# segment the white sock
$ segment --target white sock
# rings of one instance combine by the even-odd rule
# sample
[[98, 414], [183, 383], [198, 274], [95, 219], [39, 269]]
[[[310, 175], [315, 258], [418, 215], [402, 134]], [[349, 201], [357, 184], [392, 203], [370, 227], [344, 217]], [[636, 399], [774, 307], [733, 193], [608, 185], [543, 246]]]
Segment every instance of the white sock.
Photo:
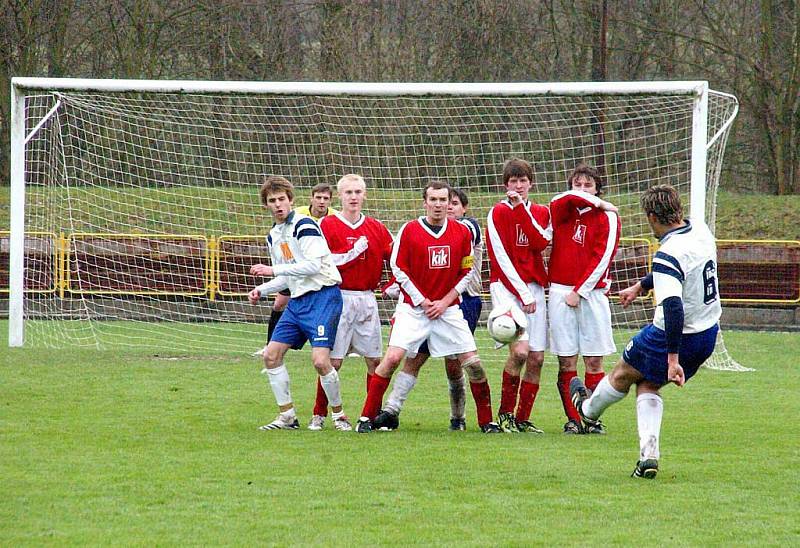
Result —
[[342, 402], [340, 392], [340, 386], [338, 372], [333, 368], [327, 375], [320, 375], [320, 381], [323, 389], [328, 399], [329, 405], [332, 407], [337, 407], [342, 405]]
[[465, 418], [465, 403], [466, 399], [465, 382], [463, 374], [459, 379], [448, 379], [451, 410], [451, 419], [456, 418]]
[[636, 404], [639, 437], [640, 439], [640, 460], [651, 459], [658, 459], [660, 455], [659, 444], [660, 430], [663, 413], [663, 400], [659, 395], [651, 393], [643, 393], [638, 396]]
[[343, 410], [338, 412], [333, 412], [332, 410], [331, 414], [332, 420], [336, 420], [341, 418], [346, 415], [345, 414]]
[[271, 369], [267, 369], [267, 375], [278, 405], [281, 406], [291, 404], [292, 400], [290, 392], [290, 381], [288, 371], [284, 365], [279, 366], [279, 367]]
[[619, 401], [625, 397], [626, 393], [615, 390], [611, 385], [606, 375], [598, 384], [591, 397], [583, 403], [582, 408], [583, 413], [589, 418], [594, 419], [598, 419], [609, 406]]
[[293, 407], [285, 411], [281, 412], [280, 411], [280, 415], [291, 421], [295, 419], [296, 417], [296, 411], [294, 407]]
[[392, 413], [399, 414], [402, 409], [403, 404], [407, 398], [410, 392], [416, 384], [417, 378], [405, 372], [401, 371], [395, 377], [392, 390], [385, 404], [384, 408]]

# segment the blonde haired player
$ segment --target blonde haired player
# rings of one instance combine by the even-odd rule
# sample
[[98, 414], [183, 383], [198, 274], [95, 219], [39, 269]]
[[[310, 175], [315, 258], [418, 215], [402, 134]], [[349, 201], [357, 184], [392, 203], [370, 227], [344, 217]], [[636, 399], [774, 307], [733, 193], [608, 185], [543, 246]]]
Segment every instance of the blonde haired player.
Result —
[[[338, 181], [337, 188], [341, 211], [323, 218], [320, 225], [342, 279], [340, 286], [343, 302], [342, 311], [331, 355], [332, 366], [338, 371], [345, 357], [352, 351], [364, 357], [367, 368], [367, 387], [380, 360], [383, 350], [380, 318], [374, 291], [379, 285], [385, 261], [389, 261], [393, 241], [390, 233], [381, 222], [362, 213], [362, 209], [367, 196], [366, 181], [358, 174], [346, 174]], [[327, 413], [328, 398], [319, 380], [314, 410], [308, 428], [313, 431], [322, 430]]]

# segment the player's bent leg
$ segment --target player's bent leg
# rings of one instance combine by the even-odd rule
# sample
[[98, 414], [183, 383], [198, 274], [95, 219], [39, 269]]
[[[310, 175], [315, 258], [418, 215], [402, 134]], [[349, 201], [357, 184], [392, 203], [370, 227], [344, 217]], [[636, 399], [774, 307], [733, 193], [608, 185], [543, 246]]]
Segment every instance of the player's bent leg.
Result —
[[[317, 388], [313, 412], [307, 428], [312, 431], [321, 431], [324, 427], [325, 420], [329, 403], [328, 399], [319, 377], [317, 379]], [[338, 372], [341, 367], [343, 360], [339, 359], [331, 358], [331, 366]]]
[[643, 378], [640, 372], [621, 358], [611, 373], [603, 378], [588, 399], [584, 399], [581, 403], [581, 411], [583, 416], [589, 419], [597, 420], [607, 408], [625, 397], [633, 384], [640, 382]]
[[383, 397], [389, 385], [393, 373], [397, 368], [404, 357], [406, 353], [406, 349], [395, 346], [389, 346], [386, 353], [375, 371], [375, 374], [371, 380], [368, 389], [367, 394], [358, 423], [356, 427], [356, 432], [361, 433], [370, 433], [373, 429], [372, 421], [376, 418], [380, 411]]

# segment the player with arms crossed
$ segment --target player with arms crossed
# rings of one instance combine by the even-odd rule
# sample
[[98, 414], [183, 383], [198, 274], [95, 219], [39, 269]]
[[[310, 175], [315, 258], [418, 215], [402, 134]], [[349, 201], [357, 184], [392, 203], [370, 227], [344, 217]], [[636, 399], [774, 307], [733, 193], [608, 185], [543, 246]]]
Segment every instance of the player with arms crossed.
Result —
[[600, 199], [603, 180], [597, 170], [585, 164], [579, 164], [568, 178], [568, 191], [555, 196], [549, 203], [553, 233], [552, 247], [548, 265], [550, 288], [548, 306], [550, 333], [550, 351], [558, 356], [559, 368], [557, 386], [567, 418], [564, 433], [605, 433], [600, 421], [584, 429], [581, 425], [580, 417], [572, 403], [570, 395], [570, 380], [577, 375], [578, 354], [582, 354], [585, 367], [585, 385], [592, 391], [604, 376], [603, 357], [615, 352], [609, 301], [607, 296], [610, 286], [609, 270], [617, 250], [621, 229], [615, 206]]
[[309, 217], [292, 211], [294, 191], [293, 185], [283, 177], [270, 176], [265, 179], [260, 191], [261, 201], [270, 211], [275, 221], [267, 239], [273, 266], [257, 264], [250, 269], [251, 274], [275, 278], [258, 286], [249, 293], [249, 301], [254, 304], [267, 295], [288, 288], [292, 297], [277, 325], [263, 355], [264, 366], [279, 408], [279, 414], [274, 421], [261, 427], [262, 430], [297, 429], [299, 425], [290, 391], [290, 378], [282, 359], [289, 348], [301, 346], [308, 340], [312, 347], [312, 360], [331, 406], [334, 425], [337, 430], [346, 431], [353, 429], [342, 409], [338, 372], [331, 365], [330, 352], [335, 340], [337, 327], [342, 308], [342, 299], [338, 284], [342, 281], [318, 224]]
[[[448, 204], [451, 198], [451, 188], [443, 181], [431, 181], [423, 191], [425, 216], [405, 224], [400, 230], [395, 241], [391, 258], [392, 271], [400, 286], [401, 298], [397, 305], [388, 348], [370, 383], [366, 400], [355, 431], [365, 434], [373, 430], [373, 423], [381, 408], [382, 399], [393, 373], [408, 352], [417, 352], [421, 344], [427, 340], [432, 357], [455, 356], [474, 384], [479, 426], [484, 433], [499, 433], [499, 427], [491, 421], [492, 417], [490, 390], [476, 350], [475, 342], [458, 304], [461, 295], [466, 288], [473, 260], [470, 231], [463, 224], [447, 219]], [[412, 385], [405, 388], [406, 394], [412, 389]]]
[[[342, 311], [331, 355], [331, 364], [338, 372], [346, 355], [352, 350], [365, 358], [367, 368], [367, 386], [380, 360], [383, 351], [380, 319], [374, 291], [378, 286], [382, 275], [384, 261], [390, 258], [392, 246], [392, 236], [381, 222], [361, 212], [366, 196], [366, 183], [360, 175], [348, 174], [339, 179], [337, 189], [341, 204], [341, 212], [323, 218], [320, 225], [342, 279], [340, 286], [343, 302]], [[315, 407], [308, 428], [314, 431], [322, 430], [327, 413], [328, 400], [323, 386], [318, 379]]]
[[717, 257], [715, 240], [705, 223], [684, 220], [679, 193], [670, 185], [659, 185], [646, 190], [641, 197], [641, 206], [654, 233], [660, 239], [660, 246], [653, 259], [652, 272], [640, 281], [619, 293], [623, 306], [627, 306], [644, 290], [655, 289], [656, 307], [653, 323], [646, 326], [628, 343], [621, 358], [609, 375], [601, 380], [594, 392], [590, 394], [578, 377], [573, 378], [570, 387], [574, 403], [586, 425], [593, 425], [608, 407], [624, 397], [632, 385], [636, 385], [637, 400], [636, 405], [640, 446], [639, 460], [631, 476], [652, 479], [658, 472], [660, 430], [663, 413], [663, 403], [659, 389], [670, 382], [682, 386], [712, 354], [719, 329], [718, 322], [721, 315], [716, 262]]
[[[320, 183], [311, 188], [311, 203], [307, 206], [300, 206], [294, 209], [296, 212], [308, 216], [317, 221], [327, 216], [337, 214], [336, 210], [330, 207], [332, 196], [332, 190], [330, 185], [326, 183]], [[267, 343], [271, 340], [274, 330], [289, 301], [290, 293], [287, 289], [276, 294], [273, 303], [268, 324]], [[253, 355], [262, 355], [266, 349], [266, 344], [262, 349]]]
[[[534, 177], [530, 163], [514, 157], [504, 164], [503, 180], [506, 190], [506, 199], [493, 206], [487, 217], [486, 241], [490, 266], [490, 291], [493, 307], [516, 306], [527, 315], [528, 323], [525, 333], [511, 345], [502, 376], [502, 390], [498, 421], [502, 429], [507, 432], [542, 433], [529, 419], [538, 390], [545, 349], [547, 344], [547, 321], [544, 288], [549, 284], [541, 253], [550, 242], [552, 235], [550, 228], [550, 215], [547, 207], [529, 201], [528, 196]], [[525, 368], [524, 378], [519, 378], [524, 364]]]
[[[482, 310], [481, 293], [481, 273], [483, 254], [483, 241], [480, 227], [474, 218], [465, 217], [469, 201], [465, 192], [459, 189], [453, 189], [447, 212], [448, 219], [460, 222], [470, 230], [473, 248], [473, 265], [468, 276], [468, 284], [461, 296], [460, 308], [469, 326], [470, 331], [474, 334]], [[383, 429], [396, 429], [399, 424], [398, 416], [411, 388], [415, 385], [420, 370], [429, 357], [430, 353], [427, 341], [420, 346], [416, 355], [407, 357], [400, 373], [395, 378], [394, 385], [381, 413], [376, 417], [373, 427]], [[465, 404], [466, 397], [464, 372], [458, 360], [453, 356], [446, 356], [445, 361], [445, 369], [448, 380], [451, 410], [449, 430], [454, 431], [466, 431]], [[482, 398], [483, 388], [480, 384], [486, 381], [485, 372], [478, 380], [469, 382], [476, 402]], [[399, 285], [395, 283], [384, 291], [396, 299], [400, 292]]]

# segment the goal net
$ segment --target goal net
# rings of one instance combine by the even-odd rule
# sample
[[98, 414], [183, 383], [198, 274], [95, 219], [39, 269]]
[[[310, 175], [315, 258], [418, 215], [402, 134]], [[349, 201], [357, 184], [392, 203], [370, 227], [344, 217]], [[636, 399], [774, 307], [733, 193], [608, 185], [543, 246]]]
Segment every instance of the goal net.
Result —
[[[228, 83], [15, 79], [16, 122], [12, 130], [12, 234], [3, 236], [12, 255], [10, 343], [37, 346], [146, 346], [173, 352], [220, 351], [252, 352], [264, 343], [269, 304], [250, 306], [245, 294], [262, 280], [248, 275], [250, 265], [269, 260], [264, 238], [272, 223], [257, 196], [264, 174], [284, 175], [297, 186], [296, 206], [309, 203], [309, 189], [318, 183], [334, 184], [345, 173], [360, 173], [369, 183], [365, 213], [383, 221], [391, 231], [421, 213], [420, 189], [432, 178], [444, 179], [468, 193], [470, 214], [484, 225], [489, 208], [502, 197], [502, 165], [511, 156], [531, 161], [536, 178], [531, 197], [541, 204], [565, 189], [567, 176], [580, 161], [593, 164], [606, 175], [606, 198], [619, 206], [624, 236], [613, 266], [614, 292], [645, 275], [656, 244], [637, 204], [642, 189], [664, 182], [677, 187], [693, 217], [707, 219], [713, 228], [716, 193], [727, 136], [738, 105], [734, 97], [708, 90], [704, 82], [572, 84], [368, 84]], [[653, 317], [653, 297], [643, 297], [626, 310], [611, 299], [618, 346]], [[720, 338], [713, 367], [735, 367]], [[386, 318], [394, 303], [382, 302]]]

